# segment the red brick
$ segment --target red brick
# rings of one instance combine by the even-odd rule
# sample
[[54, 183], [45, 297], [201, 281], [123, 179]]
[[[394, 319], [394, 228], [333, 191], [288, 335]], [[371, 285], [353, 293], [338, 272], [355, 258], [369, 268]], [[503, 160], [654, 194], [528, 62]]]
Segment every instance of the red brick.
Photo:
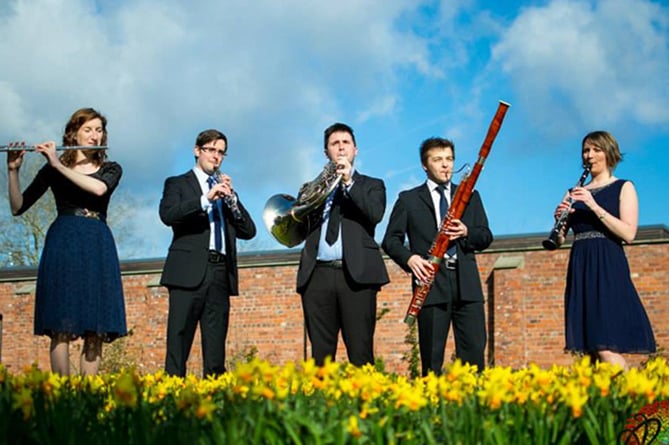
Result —
[[[486, 314], [493, 313], [488, 319], [488, 362], [518, 368], [532, 362], [544, 367], [554, 364], [570, 364], [574, 358], [564, 352], [563, 311], [564, 280], [569, 249], [550, 252], [540, 249], [540, 239], [524, 236], [497, 241], [485, 252], [477, 256], [486, 302]], [[240, 296], [232, 298], [230, 327], [227, 344], [228, 358], [239, 358], [255, 347], [259, 356], [277, 364], [301, 359], [310, 352], [304, 342], [304, 329], [300, 297], [294, 291], [298, 257], [295, 251], [246, 254], [240, 257]], [[128, 345], [128, 352], [146, 373], [163, 368], [167, 306], [167, 289], [149, 286], [159, 278], [162, 261], [129, 261], [122, 264], [128, 328], [134, 330]], [[19, 290], [34, 283], [35, 270], [21, 271], [6, 269], [0, 271], [0, 311], [3, 316], [1, 362], [15, 372], [35, 362], [43, 369], [49, 369], [49, 338], [33, 336], [34, 293], [16, 294]], [[633, 279], [651, 320], [659, 348], [666, 349], [669, 343], [669, 240], [664, 228], [660, 239], [641, 240], [626, 248]], [[408, 329], [403, 320], [411, 295], [409, 276], [386, 258], [391, 281], [378, 295], [378, 309], [389, 310], [378, 322], [375, 338], [376, 356], [384, 361], [388, 371], [407, 373], [407, 364], [401, 357], [410, 347], [403, 342]], [[189, 362], [189, 371], [199, 375], [201, 371], [201, 351], [197, 334]], [[496, 261], [511, 257], [518, 261], [518, 268], [494, 268]], [[454, 353], [452, 333], [447, 343], [446, 358]], [[345, 361], [345, 351], [341, 339], [336, 358]], [[633, 364], [639, 363], [645, 356], [629, 356]], [[73, 352], [72, 362], [79, 361]]]

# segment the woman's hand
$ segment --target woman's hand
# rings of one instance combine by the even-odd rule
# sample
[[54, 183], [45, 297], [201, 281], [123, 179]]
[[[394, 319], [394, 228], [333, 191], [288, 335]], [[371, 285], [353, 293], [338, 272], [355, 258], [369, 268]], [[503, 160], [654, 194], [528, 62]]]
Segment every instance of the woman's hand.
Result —
[[51, 166], [56, 167], [60, 162], [60, 161], [57, 155], [56, 149], [56, 145], [54, 141], [50, 141], [35, 145], [35, 151], [41, 153], [47, 160]]
[[18, 148], [25, 147], [25, 143], [11, 142], [7, 146], [11, 149], [7, 151], [7, 163], [8, 171], [18, 171], [22, 164], [24, 156], [26, 152], [25, 150], [19, 150]]
[[574, 187], [572, 190], [570, 195], [574, 201], [579, 201], [584, 203], [587, 207], [591, 209], [596, 208], [597, 204], [593, 197], [591, 191], [583, 187]]
[[560, 203], [556, 208], [554, 213], [554, 217], [555, 221], [558, 221], [562, 216], [565, 212], [573, 213], [574, 209], [569, 207], [571, 206], [571, 205], [569, 201], [565, 199], [565, 200]]

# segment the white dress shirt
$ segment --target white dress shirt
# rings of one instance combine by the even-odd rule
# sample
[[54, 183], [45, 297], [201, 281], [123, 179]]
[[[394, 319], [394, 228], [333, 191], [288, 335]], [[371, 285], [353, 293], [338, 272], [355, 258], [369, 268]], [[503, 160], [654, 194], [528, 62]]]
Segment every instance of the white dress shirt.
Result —
[[[440, 214], [440, 198], [441, 200], [440, 192], [438, 189], [439, 184], [438, 184], [430, 179], [427, 179], [427, 184], [431, 194], [432, 202], [433, 200], [435, 218], [437, 225], [438, 230], [441, 225], [442, 220]], [[450, 209], [451, 199], [451, 180], [448, 183], [444, 185], [444, 193]], [[453, 254], [450, 258], [453, 259], [457, 258], [457, 254]], [[449, 256], [446, 252], [443, 257], [448, 258]], [[449, 243], [449, 247], [453, 245], [453, 243]]]
[[209, 250], [215, 250], [215, 223], [213, 217], [213, 211], [219, 212], [221, 224], [222, 249], [221, 254], [225, 254], [225, 221], [223, 217], [221, 206], [221, 199], [217, 200], [212, 203], [208, 200], [207, 195], [210, 188], [208, 182], [207, 182], [210, 175], [208, 175], [198, 167], [194, 167], [193, 170], [198, 180], [202, 191], [201, 202], [201, 207], [203, 211], [207, 212], [210, 226], [210, 231]]

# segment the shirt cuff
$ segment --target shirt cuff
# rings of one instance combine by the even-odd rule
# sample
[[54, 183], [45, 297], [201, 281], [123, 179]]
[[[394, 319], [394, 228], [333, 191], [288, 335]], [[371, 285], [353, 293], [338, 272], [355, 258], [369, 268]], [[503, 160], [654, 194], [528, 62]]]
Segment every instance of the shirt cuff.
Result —
[[206, 195], [207, 194], [205, 194], [201, 196], [201, 207], [203, 211], [208, 211], [210, 208], [212, 204], [209, 201]]

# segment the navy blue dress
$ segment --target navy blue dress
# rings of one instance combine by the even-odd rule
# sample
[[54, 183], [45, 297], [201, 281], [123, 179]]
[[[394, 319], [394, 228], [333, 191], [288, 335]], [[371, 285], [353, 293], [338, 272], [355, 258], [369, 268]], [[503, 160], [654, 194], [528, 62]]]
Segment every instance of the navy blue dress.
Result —
[[[622, 240], [608, 230], [595, 214], [581, 202], [576, 202], [573, 207], [575, 211], [569, 218], [569, 224], [575, 236], [570, 255], [565, 296], [566, 349], [571, 351], [586, 352], [609, 350], [620, 353], [651, 353], [656, 351], [655, 341], [650, 323], [630, 276], [629, 265], [623, 249]], [[619, 217], [619, 200], [622, 187], [626, 181], [619, 179], [610, 184], [591, 191], [595, 201], [611, 215]]]
[[105, 162], [98, 171], [90, 176], [104, 182], [108, 188], [106, 195], [98, 196], [84, 191], [47, 164], [38, 173], [33, 181], [23, 193], [23, 205], [18, 213], [23, 213], [50, 188], [55, 198], [58, 215], [47, 232], [38, 270], [34, 322], [34, 334], [41, 335], [68, 334], [72, 340], [87, 334], [96, 334], [107, 342], [127, 334], [123, 291], [118, 256], [112, 233], [106, 223], [106, 216], [110, 197], [117, 186], [122, 174], [121, 166], [114, 162]]

